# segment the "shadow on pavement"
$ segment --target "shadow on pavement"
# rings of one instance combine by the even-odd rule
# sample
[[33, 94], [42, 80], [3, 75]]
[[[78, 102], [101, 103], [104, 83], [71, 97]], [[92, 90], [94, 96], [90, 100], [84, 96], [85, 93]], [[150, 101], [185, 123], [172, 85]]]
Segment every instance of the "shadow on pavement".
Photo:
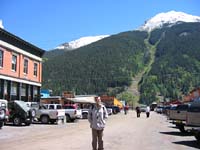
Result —
[[27, 125], [23, 124], [19, 126], [17, 126], [12, 123], [7, 123], [3, 125], [5, 126], [14, 127], [18, 127], [16, 128], [21, 127], [29, 127]]
[[183, 145], [191, 147], [200, 149], [200, 143], [199, 143], [195, 140], [193, 141], [184, 141], [172, 142], [175, 144]]
[[170, 131], [172, 132], [159, 132], [162, 134], [172, 135], [177, 136], [192, 136], [194, 134], [190, 133], [186, 133], [188, 132], [184, 133], [180, 132], [176, 131], [178, 132], [174, 131]]
[[178, 127], [174, 126], [167, 126], [170, 128], [178, 129]]

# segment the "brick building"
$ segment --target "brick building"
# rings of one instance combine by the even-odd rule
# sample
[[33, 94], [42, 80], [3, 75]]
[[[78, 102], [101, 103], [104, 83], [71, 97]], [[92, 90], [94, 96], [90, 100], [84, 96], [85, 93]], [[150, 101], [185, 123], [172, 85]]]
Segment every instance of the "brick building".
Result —
[[8, 101], [12, 100], [35, 101], [39, 101], [40, 91], [42, 79], [42, 55], [43, 55], [45, 51], [33, 45], [14, 35], [1, 28], [0, 29], [0, 99], [7, 99]]

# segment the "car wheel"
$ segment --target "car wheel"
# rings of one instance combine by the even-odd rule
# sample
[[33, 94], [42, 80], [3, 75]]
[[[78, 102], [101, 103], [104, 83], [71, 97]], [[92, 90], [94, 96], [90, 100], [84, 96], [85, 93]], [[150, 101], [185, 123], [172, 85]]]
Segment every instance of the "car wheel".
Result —
[[198, 132], [199, 133], [195, 133], [195, 135], [194, 135], [197, 141], [200, 142], [200, 133]]
[[30, 126], [31, 122], [32, 121], [28, 122], [25, 122], [25, 124], [26, 126]]
[[33, 118], [36, 116], [36, 110], [34, 108], [31, 113]]
[[41, 121], [44, 125], [45, 124], [49, 123], [49, 117], [47, 116], [43, 116], [41, 117]]
[[22, 122], [21, 123], [21, 118], [16, 116], [15, 118], [14, 116], [13, 123], [15, 126], [21, 126]]
[[187, 132], [184, 127], [184, 125], [178, 125], [177, 127], [179, 128], [180, 132], [185, 133]]
[[116, 114], [117, 113], [115, 109], [113, 110], [113, 114]]
[[4, 126], [4, 122], [2, 121], [0, 121], [0, 129]]
[[71, 119], [69, 115], [66, 115], [66, 122], [71, 122]]

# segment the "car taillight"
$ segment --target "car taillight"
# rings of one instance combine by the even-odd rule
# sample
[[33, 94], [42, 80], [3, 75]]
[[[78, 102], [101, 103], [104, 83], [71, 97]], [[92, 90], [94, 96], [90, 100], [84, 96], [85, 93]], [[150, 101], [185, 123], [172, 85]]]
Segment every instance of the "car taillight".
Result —
[[75, 114], [78, 112], [75, 110], [74, 113]]
[[6, 110], [6, 115], [9, 116], [10, 114], [8, 110]]

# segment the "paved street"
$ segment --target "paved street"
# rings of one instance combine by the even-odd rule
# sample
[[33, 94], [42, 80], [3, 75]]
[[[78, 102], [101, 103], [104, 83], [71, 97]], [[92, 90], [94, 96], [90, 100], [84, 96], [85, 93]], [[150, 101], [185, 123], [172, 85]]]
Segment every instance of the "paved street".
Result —
[[[200, 148], [193, 136], [182, 134], [173, 125], [168, 122], [165, 116], [158, 114], [154, 112], [151, 112], [150, 118], [146, 119], [145, 113], [141, 114], [141, 118], [136, 118], [136, 115], [134, 111], [130, 111], [126, 116], [122, 113], [117, 115], [113, 115], [108, 118], [106, 128], [104, 132], [104, 144], [105, 150], [161, 150], [195, 150]], [[89, 126], [88, 120], [79, 120], [78, 122], [72, 123], [63, 124], [55, 125], [48, 125], [34, 124], [28, 127], [24, 127], [4, 126], [2, 130], [0, 130], [0, 150], [19, 150], [23, 149], [32, 150], [92, 150], [91, 145], [91, 132]]]

